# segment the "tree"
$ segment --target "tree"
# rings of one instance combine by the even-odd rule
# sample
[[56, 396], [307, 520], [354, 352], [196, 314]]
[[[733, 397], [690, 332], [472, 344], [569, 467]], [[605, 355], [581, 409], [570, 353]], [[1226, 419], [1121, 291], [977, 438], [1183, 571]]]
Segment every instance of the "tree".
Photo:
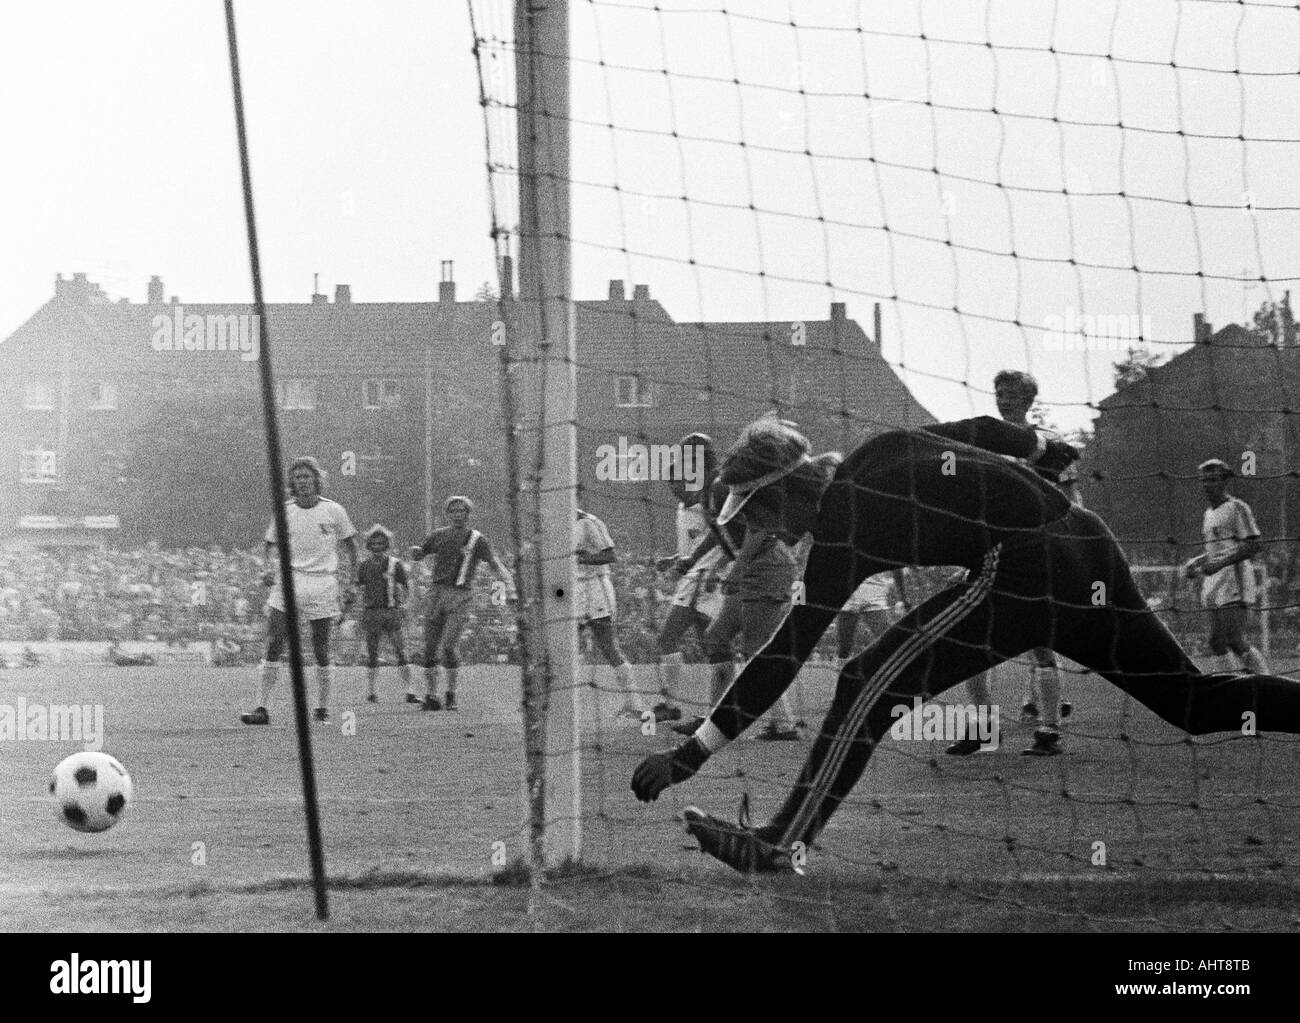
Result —
[[1126, 359], [1113, 363], [1114, 373], [1114, 386], [1117, 391], [1144, 379], [1159, 363], [1160, 357], [1151, 353], [1145, 345], [1129, 346]]
[[1296, 325], [1290, 305], [1290, 294], [1287, 290], [1280, 302], [1265, 301], [1253, 315], [1250, 327], [1254, 333], [1279, 347], [1295, 347], [1300, 340], [1297, 336]]

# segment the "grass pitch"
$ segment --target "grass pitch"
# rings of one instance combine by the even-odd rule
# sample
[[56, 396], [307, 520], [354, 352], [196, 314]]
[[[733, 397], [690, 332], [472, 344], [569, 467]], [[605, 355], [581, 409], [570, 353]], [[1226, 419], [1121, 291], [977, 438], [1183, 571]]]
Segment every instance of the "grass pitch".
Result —
[[[523, 856], [522, 749], [516, 674], [509, 668], [477, 666], [462, 670], [461, 712], [428, 714], [401, 702], [394, 671], [381, 675], [383, 703], [366, 705], [362, 670], [336, 670], [333, 724], [312, 728], [333, 913], [325, 925], [314, 920], [296, 752], [285, 671], [265, 729], [239, 725], [255, 685], [254, 669], [55, 667], [0, 672], [0, 703], [103, 705], [106, 749], [127, 765], [136, 784], [136, 800], [121, 825], [101, 835], [74, 834], [57, 819], [45, 788], [55, 763], [81, 746], [76, 742], [0, 741], [0, 927], [9, 930], [1099, 930], [1290, 930], [1300, 926], [1300, 745], [1291, 736], [1185, 738], [1095, 676], [1068, 675], [1067, 688], [1076, 705], [1063, 758], [1022, 758], [1030, 729], [1006, 724], [999, 751], [958, 760], [943, 755], [944, 740], [887, 741], [810, 855], [805, 875], [749, 880], [698, 854], [674, 817], [689, 802], [728, 815], [747, 791], [757, 820], [774, 811], [798, 773], [807, 745], [741, 740], [711, 762], [705, 773], [646, 808], [634, 800], [627, 783], [639, 757], [673, 740], [612, 724], [620, 700], [607, 669], [584, 668], [584, 864], [537, 887], [506, 883], [500, 864]], [[830, 696], [833, 673], [813, 665], [800, 678], [798, 709], [815, 727]], [[1009, 711], [1018, 707], [1023, 673], [1013, 665], [998, 672], [993, 695]], [[693, 692], [703, 692], [703, 670], [688, 673]], [[653, 669], [641, 667], [637, 680], [651, 692]]]

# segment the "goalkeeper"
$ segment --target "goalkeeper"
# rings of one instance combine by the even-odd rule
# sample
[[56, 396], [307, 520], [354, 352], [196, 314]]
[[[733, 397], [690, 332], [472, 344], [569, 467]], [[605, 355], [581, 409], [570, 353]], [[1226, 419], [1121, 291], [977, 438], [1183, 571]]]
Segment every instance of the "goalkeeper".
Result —
[[1036, 647], [1049, 647], [1095, 671], [1173, 724], [1195, 735], [1238, 729], [1249, 711], [1263, 730], [1300, 733], [1300, 682], [1269, 675], [1202, 674], [1147, 605], [1133, 582], [1119, 544], [1098, 516], [1073, 504], [1027, 465], [999, 456], [1010, 456], [1059, 473], [1078, 457], [1072, 446], [989, 416], [919, 429], [886, 432], [863, 443], [836, 469], [829, 458], [812, 459], [808, 439], [778, 421], [766, 420], [749, 425], [723, 461], [720, 479], [731, 488], [719, 521], [741, 514], [755, 528], [812, 534], [814, 542], [804, 577], [806, 603], [796, 606], [770, 641], [749, 663], [694, 735], [676, 749], [643, 759], [633, 775], [632, 789], [645, 802], [688, 778], [767, 710], [792, 681], [861, 579], [905, 565], [963, 565], [968, 575], [907, 615], [841, 671], [831, 708], [793, 789], [771, 823], [761, 828], [730, 824], [689, 806], [684, 813], [687, 827], [704, 851], [742, 872], [788, 869], [793, 843], [811, 844], [860, 777], [875, 745], [890, 730], [893, 706], [935, 696], [980, 672]]

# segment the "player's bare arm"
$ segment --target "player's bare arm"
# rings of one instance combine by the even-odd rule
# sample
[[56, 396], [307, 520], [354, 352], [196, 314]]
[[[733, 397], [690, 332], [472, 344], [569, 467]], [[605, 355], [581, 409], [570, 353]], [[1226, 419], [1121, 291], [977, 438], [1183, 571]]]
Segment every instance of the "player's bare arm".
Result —
[[1260, 537], [1244, 538], [1237, 542], [1235, 549], [1230, 553], [1213, 558], [1206, 556], [1200, 567], [1200, 574], [1206, 576], [1213, 575], [1227, 567], [1250, 559], [1263, 551], [1263, 545]]
[[264, 548], [264, 559], [263, 584], [268, 587], [273, 586], [278, 572], [278, 545], [272, 541], [266, 541]]
[[359, 565], [359, 544], [357, 534], [353, 535], [340, 542], [348, 560], [348, 571], [346, 577], [348, 581], [348, 591], [345, 596], [345, 602], [350, 604], [355, 601], [357, 572]]
[[614, 547], [607, 547], [602, 551], [577, 551], [577, 564], [613, 564], [619, 560], [619, 555], [615, 554]]

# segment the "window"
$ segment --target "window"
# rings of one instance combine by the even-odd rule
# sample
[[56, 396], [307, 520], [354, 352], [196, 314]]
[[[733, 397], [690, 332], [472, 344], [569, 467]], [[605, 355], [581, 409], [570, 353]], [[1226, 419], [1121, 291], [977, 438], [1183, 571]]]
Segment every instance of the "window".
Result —
[[649, 407], [653, 405], [652, 396], [649, 385], [641, 381], [639, 377], [634, 375], [615, 377], [615, 402], [618, 407]]
[[57, 460], [55, 451], [35, 450], [23, 450], [21, 457], [21, 473], [22, 481], [26, 483], [40, 483], [53, 482], [57, 480]]
[[363, 380], [363, 404], [366, 409], [377, 409], [398, 404], [400, 400], [400, 394], [397, 381], [390, 379], [379, 380], [375, 379]]
[[316, 408], [316, 394], [315, 381], [307, 379], [287, 379], [280, 382], [277, 386], [280, 406], [287, 410], [312, 410]]
[[24, 407], [29, 410], [52, 410], [54, 406], [52, 390], [49, 384], [42, 381], [26, 381], [24, 385]]
[[95, 410], [117, 410], [117, 393], [115, 384], [104, 382], [93, 382], [90, 387], [90, 409]]

